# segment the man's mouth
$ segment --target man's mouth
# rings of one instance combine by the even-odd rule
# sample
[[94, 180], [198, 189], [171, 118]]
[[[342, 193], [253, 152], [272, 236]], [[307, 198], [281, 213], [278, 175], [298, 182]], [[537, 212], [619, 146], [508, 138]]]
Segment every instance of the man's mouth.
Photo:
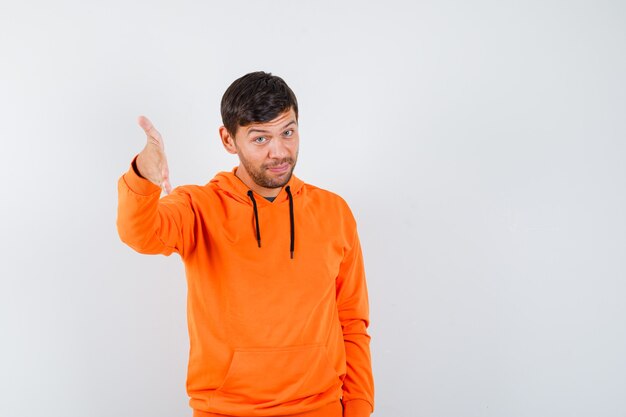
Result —
[[268, 168], [271, 172], [276, 173], [282, 173], [288, 170], [290, 166], [290, 164], [288, 163], [282, 163], [282, 164], [269, 167]]

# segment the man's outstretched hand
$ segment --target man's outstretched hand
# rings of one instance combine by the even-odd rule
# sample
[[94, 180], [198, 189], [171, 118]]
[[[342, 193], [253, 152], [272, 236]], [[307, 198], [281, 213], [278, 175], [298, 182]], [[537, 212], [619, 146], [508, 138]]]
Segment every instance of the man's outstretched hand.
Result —
[[172, 188], [169, 179], [169, 171], [165, 153], [163, 140], [160, 134], [154, 127], [150, 120], [144, 116], [139, 116], [138, 122], [147, 135], [147, 142], [145, 147], [138, 155], [136, 162], [139, 173], [145, 178], [164, 189], [168, 195]]

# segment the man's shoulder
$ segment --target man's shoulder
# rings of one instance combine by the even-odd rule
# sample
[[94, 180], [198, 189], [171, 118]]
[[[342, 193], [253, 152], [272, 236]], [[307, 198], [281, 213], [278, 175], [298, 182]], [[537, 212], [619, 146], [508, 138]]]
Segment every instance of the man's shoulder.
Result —
[[307, 183], [304, 183], [304, 187], [306, 190], [307, 194], [312, 200], [321, 204], [334, 206], [342, 209], [346, 211], [351, 212], [349, 205], [343, 197], [337, 193], [321, 187]]
[[335, 199], [339, 199], [344, 200], [338, 193], [334, 192], [322, 187], [305, 182], [304, 181], [304, 186], [307, 190], [307, 192], [316, 194], [321, 198]]

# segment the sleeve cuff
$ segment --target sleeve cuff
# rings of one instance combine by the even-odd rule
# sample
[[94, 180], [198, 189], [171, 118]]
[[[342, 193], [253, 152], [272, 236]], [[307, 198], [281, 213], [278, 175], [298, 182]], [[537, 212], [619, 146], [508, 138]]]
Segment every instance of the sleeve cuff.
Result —
[[152, 194], [158, 191], [161, 192], [161, 187], [142, 177], [138, 175], [133, 166], [136, 162], [138, 154], [134, 156], [134, 157], [127, 172], [122, 176], [125, 182], [129, 189], [135, 193], [140, 195], [147, 196]]
[[344, 403], [343, 417], [369, 417], [373, 410], [372, 407], [368, 401], [359, 399], [351, 400]]

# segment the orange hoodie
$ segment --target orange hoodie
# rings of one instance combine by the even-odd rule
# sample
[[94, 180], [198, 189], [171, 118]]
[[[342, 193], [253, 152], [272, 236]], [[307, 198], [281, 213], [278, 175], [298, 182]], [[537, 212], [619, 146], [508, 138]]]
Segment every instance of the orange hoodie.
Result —
[[368, 333], [369, 315], [368, 298], [361, 249], [354, 218], [345, 201], [335, 194], [304, 183], [294, 175], [272, 202], [253, 192], [233, 172], [220, 172], [208, 184], [178, 186], [162, 199], [160, 187], [137, 175], [131, 164], [128, 171], [119, 178], [117, 228], [121, 240], [139, 253], [169, 255], [176, 251], [184, 262], [188, 288], [188, 324], [190, 351], [186, 386], [195, 417], [226, 416], [271, 416], [300, 415], [310, 417], [333, 417], [342, 415], [348, 417], [367, 417], [373, 410], [374, 392]]

